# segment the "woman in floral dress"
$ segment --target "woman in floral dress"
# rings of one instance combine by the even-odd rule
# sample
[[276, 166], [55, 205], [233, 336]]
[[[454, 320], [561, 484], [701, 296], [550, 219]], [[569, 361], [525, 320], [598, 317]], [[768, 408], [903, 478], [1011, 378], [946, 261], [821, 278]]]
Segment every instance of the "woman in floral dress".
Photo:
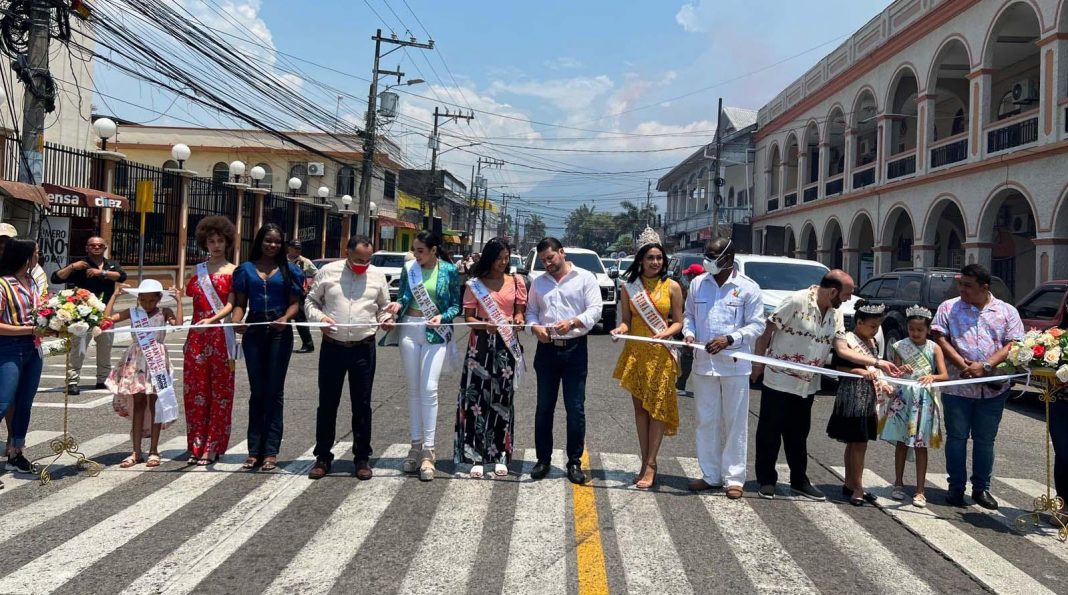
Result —
[[[230, 350], [237, 344], [231, 329], [210, 328], [189, 331], [184, 351], [184, 401], [188, 436], [189, 464], [207, 465], [216, 461], [227, 449], [230, 437], [235, 377], [233, 362], [238, 352]], [[228, 258], [234, 245], [236, 231], [233, 223], [223, 216], [210, 216], [201, 220], [196, 229], [196, 242], [199, 248], [208, 253], [208, 260], [197, 267], [193, 275], [186, 283], [186, 295], [193, 299], [193, 324], [214, 324], [228, 316], [233, 306], [228, 302], [235, 266]], [[206, 290], [209, 282], [216, 296], [209, 296]]]
[[483, 477], [483, 465], [494, 464], [493, 475], [505, 477], [508, 473], [507, 464], [512, 458], [514, 422], [514, 401], [517, 367], [523, 367], [516, 359], [506, 340], [476, 296], [471, 285], [476, 281], [482, 284], [507, 322], [523, 325], [528, 290], [519, 276], [507, 274], [511, 253], [509, 244], [495, 237], [487, 243], [478, 261], [469, 271], [471, 279], [465, 289], [462, 303], [466, 322], [484, 325], [471, 328], [458, 399], [454, 444], [454, 463], [470, 464], [470, 477]]

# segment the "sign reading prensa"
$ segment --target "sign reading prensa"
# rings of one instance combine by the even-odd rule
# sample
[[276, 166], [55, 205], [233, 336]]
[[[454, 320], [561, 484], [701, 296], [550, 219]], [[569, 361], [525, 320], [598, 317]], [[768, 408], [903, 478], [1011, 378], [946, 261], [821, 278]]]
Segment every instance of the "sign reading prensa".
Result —
[[92, 189], [64, 186], [46, 183], [42, 185], [48, 197], [49, 203], [54, 206], [62, 206], [92, 208], [110, 208], [127, 209], [129, 204], [128, 199], [122, 196]]

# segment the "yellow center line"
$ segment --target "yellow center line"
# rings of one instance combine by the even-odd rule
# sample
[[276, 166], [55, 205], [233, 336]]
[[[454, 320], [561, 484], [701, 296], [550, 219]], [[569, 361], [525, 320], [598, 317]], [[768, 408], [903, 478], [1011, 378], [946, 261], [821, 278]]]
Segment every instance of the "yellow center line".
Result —
[[[591, 484], [581, 485], [572, 484], [578, 580], [578, 594], [583, 595], [599, 595], [609, 593], [607, 577], [594, 489]], [[581, 460], [582, 468], [588, 477], [590, 472], [588, 451], [584, 451]]]

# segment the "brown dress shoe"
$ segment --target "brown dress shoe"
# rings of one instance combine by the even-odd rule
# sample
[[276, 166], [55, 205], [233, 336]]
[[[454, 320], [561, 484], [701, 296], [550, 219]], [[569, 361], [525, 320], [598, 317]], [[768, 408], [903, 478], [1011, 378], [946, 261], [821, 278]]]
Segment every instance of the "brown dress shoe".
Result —
[[313, 466], [309, 473], [309, 479], [316, 480], [323, 478], [329, 473], [331, 464], [327, 461], [317, 460]]
[[718, 485], [710, 484], [703, 480], [700, 478], [689, 482], [688, 486], [689, 490], [694, 491], [705, 491], [722, 488], [722, 485]]
[[370, 480], [373, 476], [373, 472], [367, 460], [356, 461], [355, 476], [360, 480]]

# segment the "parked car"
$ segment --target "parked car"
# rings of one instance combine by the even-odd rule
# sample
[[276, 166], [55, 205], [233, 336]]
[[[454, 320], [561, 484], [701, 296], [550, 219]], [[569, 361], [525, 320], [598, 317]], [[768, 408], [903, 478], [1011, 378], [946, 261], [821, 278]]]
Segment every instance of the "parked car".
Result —
[[1019, 301], [1016, 307], [1023, 322], [1024, 328], [1028, 330], [1032, 329], [1043, 330], [1060, 326], [1064, 321], [1066, 316], [1065, 309], [1068, 296], [1068, 280], [1057, 280], [1045, 282]]
[[686, 270], [691, 264], [703, 264], [703, 253], [677, 253], [669, 257], [668, 266], [668, 275], [673, 279], [677, 281], [681, 281], [682, 271]]
[[[856, 291], [856, 295], [873, 302], [887, 304], [888, 313], [882, 328], [888, 343], [893, 343], [907, 336], [905, 309], [917, 304], [929, 309], [934, 313], [942, 302], [959, 296], [959, 290], [956, 279], [959, 271], [955, 269], [941, 268], [914, 269], [901, 269], [873, 277]], [[1005, 283], [999, 277], [992, 277], [991, 291], [998, 298], [1009, 303], [1013, 303], [1011, 293]]]
[[[600, 258], [597, 253], [591, 250], [575, 247], [564, 247], [567, 261], [594, 274], [600, 287], [603, 304], [602, 315], [602, 325], [606, 330], [615, 323], [616, 318], [618, 289], [615, 282], [619, 272], [610, 272], [605, 269]], [[536, 251], [532, 249], [527, 255], [524, 268], [517, 271], [519, 275], [526, 275], [530, 283], [545, 272], [543, 264], [537, 257]]]
[[389, 285], [389, 290], [390, 298], [395, 300], [399, 291], [400, 276], [403, 271], [406, 253], [402, 252], [391, 252], [379, 251], [372, 254], [371, 264], [383, 272]]
[[325, 265], [342, 259], [340, 258], [319, 258], [321, 259], [316, 259], [312, 261], [313, 265], [318, 269], [320, 269]]

